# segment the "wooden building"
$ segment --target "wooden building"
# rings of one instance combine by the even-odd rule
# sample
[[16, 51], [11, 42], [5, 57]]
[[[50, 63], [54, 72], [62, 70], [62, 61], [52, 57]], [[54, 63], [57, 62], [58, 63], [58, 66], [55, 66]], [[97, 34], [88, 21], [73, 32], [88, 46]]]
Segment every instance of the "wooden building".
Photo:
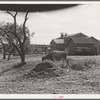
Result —
[[[88, 36], [82, 33], [76, 33], [78, 34], [73, 34], [69, 35], [65, 34], [67, 35], [62, 35], [61, 33], [61, 37], [60, 37], [56, 39], [52, 40], [50, 44], [51, 50], [63, 50], [67, 49], [70, 56], [71, 55], [98, 55], [100, 52], [99, 46], [99, 42], [96, 38], [92, 37], [88, 37]], [[63, 41], [60, 41], [61, 40]], [[57, 42], [58, 41], [60, 42]]]
[[53, 39], [50, 44], [51, 51], [52, 50], [59, 50], [63, 51], [64, 49], [64, 39]]

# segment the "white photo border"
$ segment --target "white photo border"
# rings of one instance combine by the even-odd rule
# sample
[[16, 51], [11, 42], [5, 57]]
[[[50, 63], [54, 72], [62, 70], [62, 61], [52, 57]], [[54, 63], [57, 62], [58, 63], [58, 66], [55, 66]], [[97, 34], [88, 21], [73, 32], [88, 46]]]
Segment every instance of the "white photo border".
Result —
[[[0, 94], [0, 99], [3, 100], [4, 99], [9, 100], [7, 99], [11, 100], [15, 99], [19, 99], [22, 100], [20, 99], [24, 100], [22, 99], [26, 100], [31, 99], [36, 99], [34, 100], [39, 99], [47, 99], [45, 100], [50, 99], [68, 99], [69, 100], [74, 99], [78, 100], [77, 99], [79, 100], [84, 99], [90, 99], [94, 100], [98, 99], [99, 100], [100, 99], [100, 95], [98, 94]], [[66, 1], [68, 0], [64, 1], [19, 1], [15, 0], [17, 1], [0, 1], [0, 4], [100, 4], [100, 1]]]

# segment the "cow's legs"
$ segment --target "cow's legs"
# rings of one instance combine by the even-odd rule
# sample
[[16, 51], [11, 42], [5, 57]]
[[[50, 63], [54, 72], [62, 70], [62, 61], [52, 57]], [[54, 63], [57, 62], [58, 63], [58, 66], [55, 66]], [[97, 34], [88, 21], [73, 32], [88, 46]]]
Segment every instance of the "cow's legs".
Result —
[[66, 65], [66, 68], [69, 64], [68, 59], [63, 59], [63, 66], [65, 67]]
[[69, 65], [68, 59], [67, 56], [68, 58], [68, 54], [65, 58], [66, 64], [66, 66]]
[[68, 59], [66, 59], [66, 64], [70, 65], [69, 64]]
[[63, 57], [62, 62], [63, 63], [62, 67], [66, 66], [66, 62], [64, 58]]

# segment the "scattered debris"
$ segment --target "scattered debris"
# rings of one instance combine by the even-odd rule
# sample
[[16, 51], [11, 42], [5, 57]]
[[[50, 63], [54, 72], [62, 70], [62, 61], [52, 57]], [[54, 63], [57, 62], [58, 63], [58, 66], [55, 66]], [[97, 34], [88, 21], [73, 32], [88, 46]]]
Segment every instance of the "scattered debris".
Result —
[[60, 75], [64, 74], [64, 70], [60, 67], [55, 64], [54, 62], [47, 60], [45, 61], [43, 61], [36, 65], [35, 66], [34, 68], [29, 71], [28, 76], [31, 77], [44, 78], [53, 77], [62, 76]]

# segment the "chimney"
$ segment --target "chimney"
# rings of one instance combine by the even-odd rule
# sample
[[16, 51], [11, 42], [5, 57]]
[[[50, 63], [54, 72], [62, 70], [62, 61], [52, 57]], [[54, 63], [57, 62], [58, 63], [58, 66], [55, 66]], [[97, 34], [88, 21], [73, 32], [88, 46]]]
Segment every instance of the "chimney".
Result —
[[61, 38], [65, 37], [64, 36], [62, 31], [61, 34]]
[[67, 33], [65, 33], [65, 38], [67, 35]]

